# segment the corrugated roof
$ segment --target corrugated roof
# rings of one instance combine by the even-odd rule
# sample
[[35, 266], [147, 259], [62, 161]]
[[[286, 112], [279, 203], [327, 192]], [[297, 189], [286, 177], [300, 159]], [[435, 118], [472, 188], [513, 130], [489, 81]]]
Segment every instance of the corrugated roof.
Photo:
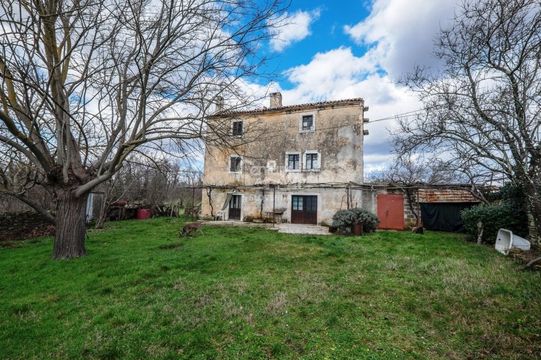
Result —
[[227, 111], [216, 113], [209, 117], [226, 117], [240, 115], [245, 115], [265, 113], [279, 112], [292, 111], [296, 111], [315, 108], [322, 107], [329, 107], [347, 105], [357, 105], [365, 101], [361, 98], [353, 98], [349, 99], [346, 99], [329, 101], [325, 101], [301, 104], [292, 105], [284, 106], [273, 108], [268, 108], [266, 107], [258, 109], [237, 111]]

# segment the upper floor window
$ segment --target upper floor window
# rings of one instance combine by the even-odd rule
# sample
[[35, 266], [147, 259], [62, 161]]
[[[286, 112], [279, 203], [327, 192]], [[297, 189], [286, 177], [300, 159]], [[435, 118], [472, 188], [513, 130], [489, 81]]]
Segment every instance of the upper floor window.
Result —
[[303, 115], [301, 119], [301, 123], [300, 130], [303, 131], [314, 131], [315, 129], [314, 115], [312, 114], [308, 115]]
[[239, 156], [231, 156], [230, 159], [230, 172], [241, 172], [241, 166], [242, 158]]
[[287, 170], [291, 171], [300, 170], [300, 154], [298, 153], [289, 153], [286, 155], [287, 169]]
[[232, 131], [232, 135], [234, 136], [238, 136], [243, 134], [243, 122], [241, 121], [235, 121], [233, 122]]
[[319, 155], [319, 153], [315, 152], [306, 152], [305, 155], [305, 160], [304, 169], [307, 170], [319, 170], [320, 166]]

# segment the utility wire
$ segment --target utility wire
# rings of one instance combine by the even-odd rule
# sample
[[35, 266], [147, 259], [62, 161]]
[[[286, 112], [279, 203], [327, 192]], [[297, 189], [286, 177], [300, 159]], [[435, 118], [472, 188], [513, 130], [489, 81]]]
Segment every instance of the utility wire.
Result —
[[423, 111], [423, 109], [420, 109], [412, 111], [396, 114], [391, 116], [380, 118], [373, 120], [369, 120], [368, 124], [376, 122], [391, 120], [398, 118], [398, 117], [407, 115], [408, 116], [412, 116], [417, 114]]

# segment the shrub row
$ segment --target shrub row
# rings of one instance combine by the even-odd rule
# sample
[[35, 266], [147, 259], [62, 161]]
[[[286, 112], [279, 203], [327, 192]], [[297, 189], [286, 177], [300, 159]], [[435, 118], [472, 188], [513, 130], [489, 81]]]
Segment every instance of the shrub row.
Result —
[[504, 228], [512, 231], [520, 236], [527, 236], [527, 221], [525, 209], [525, 199], [524, 194], [521, 188], [514, 185], [507, 184], [497, 193], [493, 195], [490, 199], [493, 203], [479, 205], [462, 211], [462, 217], [466, 231], [470, 236], [473, 241], [477, 240], [479, 234], [478, 223], [481, 222], [483, 226], [482, 242], [490, 244], [494, 244], [496, 239], [497, 233], [500, 228]]

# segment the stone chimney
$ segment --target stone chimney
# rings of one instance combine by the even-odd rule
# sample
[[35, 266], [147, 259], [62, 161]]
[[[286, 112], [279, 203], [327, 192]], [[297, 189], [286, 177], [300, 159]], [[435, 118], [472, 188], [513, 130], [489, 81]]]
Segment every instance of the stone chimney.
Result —
[[223, 110], [224, 108], [224, 98], [221, 96], [216, 96], [215, 99], [215, 112], [217, 113]]
[[270, 109], [282, 107], [282, 96], [280, 92], [272, 92], [274, 93], [270, 93]]

